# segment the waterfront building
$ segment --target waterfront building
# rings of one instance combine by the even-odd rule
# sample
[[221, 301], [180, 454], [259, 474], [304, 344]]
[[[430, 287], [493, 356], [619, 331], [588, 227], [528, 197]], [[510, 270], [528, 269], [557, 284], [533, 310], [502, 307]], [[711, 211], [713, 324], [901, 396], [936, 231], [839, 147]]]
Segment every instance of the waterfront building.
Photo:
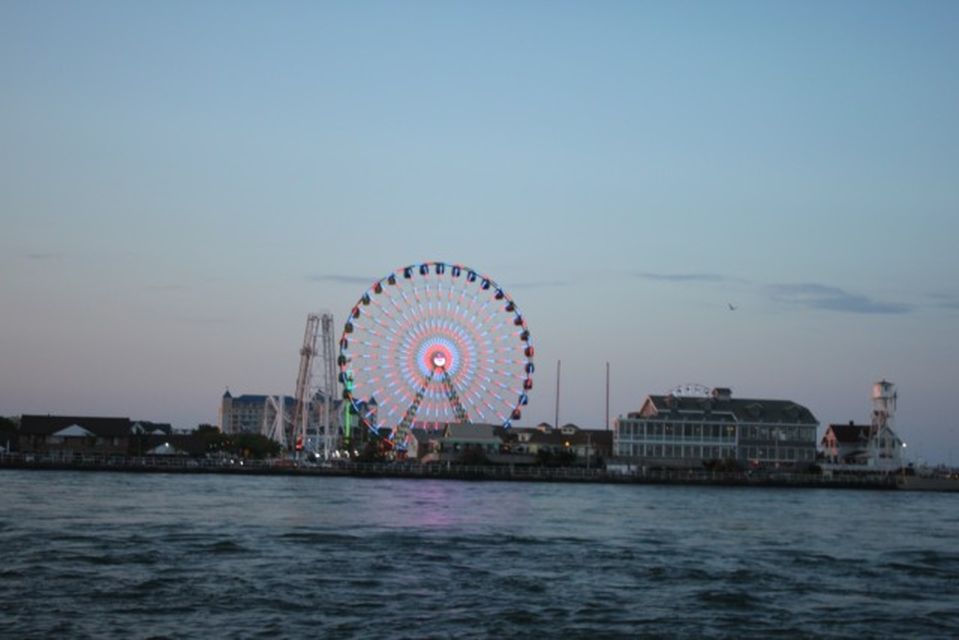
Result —
[[870, 431], [870, 425], [858, 425], [851, 421], [847, 424], [830, 424], [827, 428], [823, 437], [820, 442], [824, 462], [836, 464], [862, 463], [867, 453]]
[[796, 402], [785, 400], [734, 398], [729, 388], [714, 388], [706, 394], [686, 395], [677, 391], [666, 395], [648, 395], [640, 409], [616, 419], [613, 434], [613, 454], [622, 464], [651, 467], [700, 468], [712, 464], [735, 465], [743, 467], [804, 467], [814, 462], [816, 455], [816, 436], [819, 423], [810, 410]]
[[569, 440], [570, 446], [576, 457], [576, 464], [580, 465], [595, 466], [602, 463], [612, 455], [613, 431], [607, 430], [579, 429]]
[[572, 423], [567, 423], [557, 430], [544, 423], [537, 427], [529, 428], [515, 427], [510, 429], [507, 436], [513, 436], [510, 440], [510, 448], [513, 453], [534, 456], [540, 456], [566, 454], [575, 460], [576, 464], [587, 464], [587, 459], [594, 463], [610, 456], [612, 449], [612, 431], [583, 429]]
[[407, 459], [424, 463], [434, 462], [438, 460], [441, 446], [441, 442], [444, 434], [443, 430], [437, 429], [428, 429], [415, 427], [410, 430], [411, 436], [408, 440]]
[[19, 445], [21, 451], [29, 453], [45, 453], [65, 456], [84, 455], [136, 455], [143, 452], [143, 445], [151, 437], [169, 437], [172, 432], [171, 424], [144, 421], [133, 421], [125, 417], [57, 416], [49, 415], [23, 415], [19, 430]]
[[496, 425], [480, 423], [448, 423], [443, 430], [443, 436], [440, 442], [440, 458], [444, 461], [455, 461], [467, 454], [482, 455], [488, 458], [499, 453], [503, 445], [501, 434], [502, 428]]
[[873, 384], [872, 395], [873, 408], [869, 425], [856, 425], [852, 420], [847, 424], [829, 425], [820, 443], [822, 450], [824, 471], [855, 472], [895, 471], [903, 467], [902, 450], [906, 446], [895, 430], [895, 416], [898, 394], [894, 384], [884, 379]]

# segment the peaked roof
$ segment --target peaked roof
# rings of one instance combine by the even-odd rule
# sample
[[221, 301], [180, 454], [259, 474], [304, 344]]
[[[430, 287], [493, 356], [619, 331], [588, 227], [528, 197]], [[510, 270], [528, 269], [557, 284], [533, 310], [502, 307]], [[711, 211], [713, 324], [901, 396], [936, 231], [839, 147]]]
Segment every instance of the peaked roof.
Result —
[[706, 398], [668, 395], [649, 395], [640, 414], [644, 416], [668, 417], [673, 416], [677, 418], [684, 416], [690, 417], [707, 416], [712, 420], [721, 419], [743, 423], [770, 422], [817, 425], [818, 421], [809, 409], [797, 403], [787, 400], [736, 398], [724, 396]]
[[537, 431], [532, 434], [529, 439], [529, 443], [534, 444], [562, 446], [567, 442], [572, 442], [573, 435], [564, 435], [560, 430], [551, 430], [547, 432], [541, 432]]
[[99, 437], [123, 437], [129, 435], [131, 424], [130, 418], [69, 416], [34, 415], [22, 415], [20, 433], [26, 435], [32, 435], [47, 436], [69, 427], [78, 426]]
[[497, 425], [482, 423], [449, 423], [444, 433], [444, 437], [452, 439], [473, 440], [500, 440], [500, 427]]
[[592, 447], [611, 447], [613, 439], [613, 432], [605, 430], [584, 430], [582, 429], [569, 437], [574, 445], [588, 445]]
[[52, 434], [53, 436], [62, 437], [88, 437], [95, 436], [95, 434], [81, 426], [76, 424], [73, 424], [57, 431]]
[[427, 429], [416, 427], [410, 430], [417, 442], [427, 442], [430, 440], [437, 440], [443, 438], [443, 430], [439, 429]]
[[[262, 404], [266, 403], [267, 399], [274, 396], [262, 394], [245, 394], [237, 396], [232, 396], [232, 402], [234, 405], [241, 404]], [[286, 395], [284, 397], [284, 405], [295, 406], [295, 397]]]
[[171, 434], [173, 430], [171, 424], [167, 423], [158, 423], [142, 420], [136, 420], [131, 427], [131, 433], [140, 434], [146, 434], [146, 433], [158, 435], [165, 434]]
[[867, 441], [870, 427], [870, 425], [840, 424], [830, 424], [828, 430], [832, 431], [838, 442], [851, 444]]

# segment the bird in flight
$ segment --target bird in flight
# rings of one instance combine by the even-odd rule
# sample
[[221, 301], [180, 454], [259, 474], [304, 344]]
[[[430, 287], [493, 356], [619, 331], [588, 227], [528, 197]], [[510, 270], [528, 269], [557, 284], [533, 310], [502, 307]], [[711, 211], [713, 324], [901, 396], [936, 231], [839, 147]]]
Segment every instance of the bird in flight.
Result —
[[735, 311], [738, 307], [733, 305], [732, 303], [727, 302], [727, 305], [730, 311]]

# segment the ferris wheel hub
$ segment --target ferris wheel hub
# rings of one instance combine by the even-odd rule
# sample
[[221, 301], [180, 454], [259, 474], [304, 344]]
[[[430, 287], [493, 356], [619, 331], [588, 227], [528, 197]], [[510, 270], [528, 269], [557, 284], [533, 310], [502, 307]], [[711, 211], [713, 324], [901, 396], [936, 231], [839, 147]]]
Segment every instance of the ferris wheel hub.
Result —
[[445, 355], [441, 352], [436, 352], [432, 354], [432, 363], [435, 368], [440, 369], [444, 369], [447, 363], [447, 359]]

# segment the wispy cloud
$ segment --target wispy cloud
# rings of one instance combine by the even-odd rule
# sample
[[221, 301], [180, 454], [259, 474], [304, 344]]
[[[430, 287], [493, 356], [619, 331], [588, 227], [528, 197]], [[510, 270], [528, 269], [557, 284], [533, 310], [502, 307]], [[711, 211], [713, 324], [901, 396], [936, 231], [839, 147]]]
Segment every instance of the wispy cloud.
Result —
[[235, 324], [234, 319], [222, 316], [213, 316], [195, 315], [193, 316], [181, 316], [177, 317], [178, 321], [186, 324], [201, 325], [228, 325]]
[[928, 297], [934, 300], [933, 306], [937, 308], [953, 310], [959, 310], [959, 295], [947, 293], [933, 293], [928, 295]]
[[530, 289], [566, 287], [571, 285], [570, 282], [562, 280], [555, 280], [551, 281], [532, 281], [512, 283], [508, 285], [510, 289]]
[[40, 261], [47, 260], [53, 260], [58, 259], [63, 257], [63, 254], [59, 252], [34, 252], [30, 253], [27, 253], [22, 256], [28, 259]]
[[330, 282], [339, 284], [362, 285], [369, 285], [378, 279], [373, 277], [336, 274], [321, 274], [319, 275], [312, 275], [308, 276], [308, 280], [315, 282]]
[[716, 273], [667, 273], [639, 272], [634, 275], [640, 278], [648, 280], [657, 281], [679, 283], [716, 283], [728, 281], [729, 277]]
[[157, 285], [147, 285], [146, 290], [154, 292], [173, 292], [184, 291], [190, 289], [186, 285], [176, 284], [159, 284]]
[[775, 301], [815, 309], [848, 313], [865, 314], [901, 314], [910, 312], [914, 309], [913, 305], [895, 302], [878, 301], [864, 295], [847, 291], [841, 288], [815, 283], [798, 283], [794, 284], [774, 284], [766, 287], [766, 293]]

